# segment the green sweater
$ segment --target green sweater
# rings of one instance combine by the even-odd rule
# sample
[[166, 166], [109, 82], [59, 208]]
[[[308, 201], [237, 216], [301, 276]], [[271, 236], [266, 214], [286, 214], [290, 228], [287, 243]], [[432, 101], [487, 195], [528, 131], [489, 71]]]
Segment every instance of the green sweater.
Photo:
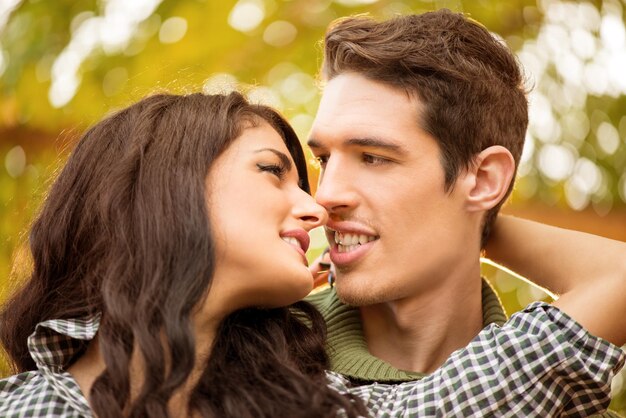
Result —
[[[379, 382], [384, 383], [397, 383], [421, 379], [426, 374], [397, 369], [388, 363], [370, 354], [363, 333], [360, 314], [358, 308], [346, 305], [340, 302], [334, 289], [328, 289], [309, 296], [306, 300], [315, 305], [325, 318], [328, 330], [327, 350], [330, 358], [331, 370], [363, 383]], [[507, 318], [498, 296], [486, 280], [483, 280], [482, 293], [483, 315], [483, 327], [493, 323], [499, 325], [505, 324]], [[621, 418], [618, 414], [609, 411], [595, 417], [612, 418]]]

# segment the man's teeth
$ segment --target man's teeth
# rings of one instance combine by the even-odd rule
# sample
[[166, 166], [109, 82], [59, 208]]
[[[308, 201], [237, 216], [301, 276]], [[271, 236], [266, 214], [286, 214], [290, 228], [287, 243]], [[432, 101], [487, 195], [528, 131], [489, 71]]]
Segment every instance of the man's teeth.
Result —
[[282, 239], [286, 242], [299, 248], [300, 248], [300, 246], [299, 242], [296, 238], [292, 237], [282, 237]]
[[367, 235], [359, 234], [340, 233], [335, 230], [335, 242], [338, 246], [338, 252], [346, 252], [353, 251], [361, 245], [376, 239], [376, 237]]

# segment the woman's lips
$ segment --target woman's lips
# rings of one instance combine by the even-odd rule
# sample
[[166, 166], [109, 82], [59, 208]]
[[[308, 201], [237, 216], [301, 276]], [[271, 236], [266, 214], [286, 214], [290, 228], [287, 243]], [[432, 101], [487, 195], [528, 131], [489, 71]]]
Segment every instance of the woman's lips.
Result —
[[289, 244], [301, 254], [306, 264], [308, 265], [308, 261], [306, 258], [306, 251], [308, 250], [310, 243], [310, 238], [308, 234], [305, 230], [301, 229], [292, 230], [286, 231], [280, 234], [282, 240]]

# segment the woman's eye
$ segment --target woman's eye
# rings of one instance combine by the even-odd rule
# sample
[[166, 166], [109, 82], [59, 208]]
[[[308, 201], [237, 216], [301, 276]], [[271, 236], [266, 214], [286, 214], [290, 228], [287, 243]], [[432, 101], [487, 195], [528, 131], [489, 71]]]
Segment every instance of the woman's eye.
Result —
[[363, 162], [367, 164], [368, 165], [372, 165], [376, 166], [386, 164], [390, 162], [388, 159], [373, 155], [369, 154], [363, 154], [362, 158]]
[[282, 180], [284, 176], [286, 170], [283, 166], [276, 164], [259, 164], [261, 163], [257, 164], [258, 169], [263, 172], [269, 172], [269, 173], [274, 175], [278, 178]]

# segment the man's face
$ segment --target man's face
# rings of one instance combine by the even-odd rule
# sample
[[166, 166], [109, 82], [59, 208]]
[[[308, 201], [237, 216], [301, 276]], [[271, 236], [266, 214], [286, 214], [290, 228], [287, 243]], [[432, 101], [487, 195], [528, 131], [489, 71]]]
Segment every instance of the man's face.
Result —
[[468, 221], [462, 194], [454, 187], [450, 193], [444, 190], [444, 175], [437, 141], [419, 127], [419, 101], [402, 90], [366, 78], [355, 73], [345, 73], [334, 78], [326, 85], [308, 143], [323, 167], [316, 199], [328, 212], [327, 236], [331, 245], [330, 255], [337, 271], [336, 286], [340, 298], [349, 304], [364, 305], [402, 299], [444, 285], [452, 272], [464, 268], [462, 262], [467, 259], [466, 242], [477, 239], [477, 226]]

